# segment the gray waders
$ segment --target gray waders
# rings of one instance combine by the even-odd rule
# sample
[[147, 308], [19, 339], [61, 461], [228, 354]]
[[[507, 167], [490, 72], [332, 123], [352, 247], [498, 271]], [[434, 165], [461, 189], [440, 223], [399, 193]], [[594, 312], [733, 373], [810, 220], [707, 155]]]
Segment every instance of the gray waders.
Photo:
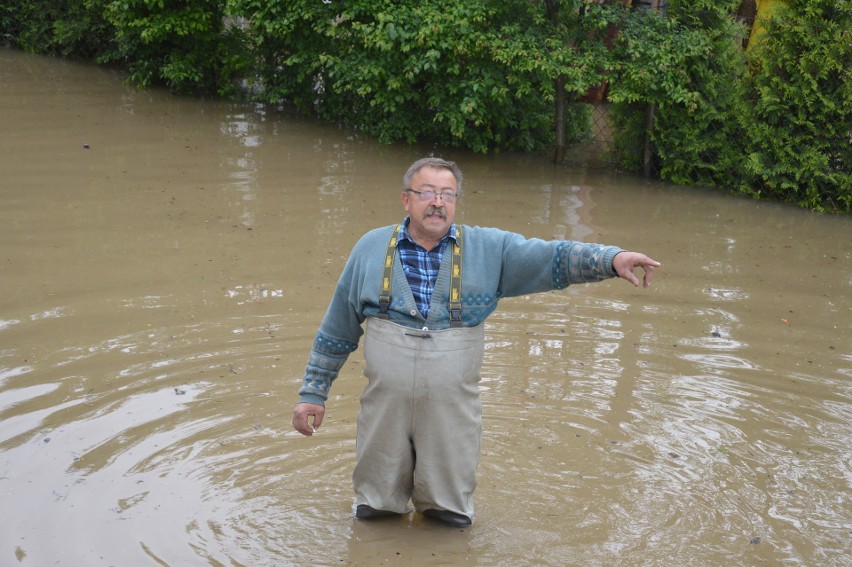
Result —
[[456, 327], [438, 331], [412, 329], [380, 318], [368, 318], [366, 328], [364, 350], [368, 383], [361, 397], [361, 409], [357, 424], [356, 466], [353, 475], [356, 504], [366, 504], [375, 509], [406, 513], [410, 499], [417, 510], [438, 509], [473, 517], [473, 494], [476, 483], [475, 472], [479, 461], [481, 437], [481, 404], [478, 386], [484, 347], [483, 325], [472, 327]]

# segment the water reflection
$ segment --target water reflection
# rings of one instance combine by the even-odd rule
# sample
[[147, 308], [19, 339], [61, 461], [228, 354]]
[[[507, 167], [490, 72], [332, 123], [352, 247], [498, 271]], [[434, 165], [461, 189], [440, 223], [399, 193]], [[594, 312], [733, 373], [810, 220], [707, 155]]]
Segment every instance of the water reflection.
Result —
[[245, 149], [242, 153], [236, 152], [227, 152], [222, 154], [221, 165], [230, 172], [230, 182], [223, 188], [227, 194], [232, 190], [236, 191], [236, 199], [231, 206], [239, 211], [238, 217], [242, 226], [251, 230], [256, 224], [256, 214], [253, 207], [258, 187], [257, 173], [259, 166], [256, 156], [256, 149], [262, 144], [261, 125], [265, 118], [265, 112], [262, 107], [255, 107], [250, 115], [242, 109], [226, 115], [225, 120], [221, 123], [220, 132], [227, 139], [232, 140]]
[[724, 301], [738, 301], [748, 299], [748, 295], [742, 290], [734, 288], [722, 289], [717, 288], [705, 290], [707, 294], [710, 298]]

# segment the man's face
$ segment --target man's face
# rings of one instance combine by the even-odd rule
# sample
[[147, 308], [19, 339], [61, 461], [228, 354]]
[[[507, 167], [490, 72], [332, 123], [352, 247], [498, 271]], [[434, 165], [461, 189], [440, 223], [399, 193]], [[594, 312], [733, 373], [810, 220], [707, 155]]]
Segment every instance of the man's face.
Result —
[[422, 200], [420, 195], [410, 192], [402, 192], [401, 199], [404, 207], [410, 218], [409, 233], [419, 244], [427, 243], [432, 245], [445, 236], [454, 220], [455, 215], [456, 201], [450, 203], [444, 202], [440, 194], [444, 191], [457, 192], [457, 182], [451, 171], [443, 168], [425, 167], [412, 176], [410, 189], [417, 191], [432, 191], [436, 195], [430, 199]]

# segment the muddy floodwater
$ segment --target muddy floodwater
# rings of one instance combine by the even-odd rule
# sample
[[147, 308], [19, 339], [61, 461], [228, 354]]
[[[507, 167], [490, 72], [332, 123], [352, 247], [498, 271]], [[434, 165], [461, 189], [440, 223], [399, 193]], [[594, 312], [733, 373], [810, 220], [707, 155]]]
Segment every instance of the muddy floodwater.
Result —
[[616, 244], [647, 253], [664, 264], [647, 291], [616, 280], [504, 301], [487, 324], [482, 386], [484, 432], [474, 526], [461, 530], [437, 525], [418, 514], [371, 522], [354, 519], [351, 479], [358, 398], [365, 383], [361, 350], [354, 352], [331, 392], [325, 423], [310, 439], [291, 431], [291, 413], [311, 343], [350, 248], [365, 230], [402, 220], [399, 192], [406, 167], [433, 148], [380, 145], [360, 135], [263, 107], [177, 97], [158, 90], [136, 91], [115, 71], [0, 49], [0, 566], [57, 566], [550, 565], [555, 566], [850, 566], [852, 558], [852, 220], [604, 171], [554, 166], [539, 157], [436, 152], [460, 163], [466, 177], [457, 220], [543, 238], [564, 238]]

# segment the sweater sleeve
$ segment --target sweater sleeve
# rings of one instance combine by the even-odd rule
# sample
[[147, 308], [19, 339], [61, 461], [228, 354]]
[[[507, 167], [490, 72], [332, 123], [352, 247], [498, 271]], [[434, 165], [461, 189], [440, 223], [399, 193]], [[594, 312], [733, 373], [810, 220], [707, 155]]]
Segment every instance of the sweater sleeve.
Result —
[[557, 244], [553, 267], [554, 289], [562, 289], [572, 284], [596, 282], [618, 276], [612, 265], [615, 256], [624, 250], [619, 247], [573, 241], [562, 241]]
[[365, 309], [368, 305], [365, 300], [377, 285], [380, 278], [384, 251], [390, 232], [388, 227], [374, 230], [362, 237], [353, 249], [339, 279], [329, 306], [314, 340], [299, 393], [299, 402], [323, 405], [327, 399], [330, 388], [350, 354], [358, 348], [358, 343], [363, 332], [362, 325], [365, 318]]
[[357, 349], [357, 343], [332, 338], [325, 335], [320, 331], [316, 335], [303, 378], [303, 384], [299, 391], [299, 403], [310, 403], [323, 406], [327, 398], [331, 385], [338, 376], [350, 353]]
[[624, 249], [614, 246], [563, 240], [543, 240], [535, 238], [527, 238], [511, 232], [503, 232], [502, 237], [499, 284], [498, 293], [500, 297], [509, 297], [565, 288], [572, 284], [597, 282], [617, 276], [612, 266], [613, 258]]

